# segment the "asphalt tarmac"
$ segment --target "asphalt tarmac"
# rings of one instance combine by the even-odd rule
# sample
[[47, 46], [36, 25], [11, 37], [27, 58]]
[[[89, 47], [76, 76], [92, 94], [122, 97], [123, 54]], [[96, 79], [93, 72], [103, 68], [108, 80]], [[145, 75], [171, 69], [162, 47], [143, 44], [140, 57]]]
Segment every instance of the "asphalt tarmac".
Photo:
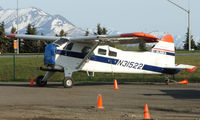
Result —
[[[149, 108], [150, 113], [150, 117], [155, 120], [200, 120], [200, 83], [190, 83], [187, 85], [182, 85], [174, 84], [166, 85], [163, 83], [122, 83], [118, 85], [120, 89], [116, 90], [113, 89], [113, 83], [86, 83], [84, 84], [80, 83], [69, 89], [62, 86], [61, 83], [48, 83], [48, 86], [43, 88], [35, 87], [30, 87], [29, 83], [11, 82], [0, 82], [0, 119], [3, 120], [142, 120], [144, 115], [144, 107], [147, 103]], [[103, 105], [104, 109], [100, 110], [101, 109], [96, 108], [97, 102], [97, 98], [98, 94], [102, 94]]]

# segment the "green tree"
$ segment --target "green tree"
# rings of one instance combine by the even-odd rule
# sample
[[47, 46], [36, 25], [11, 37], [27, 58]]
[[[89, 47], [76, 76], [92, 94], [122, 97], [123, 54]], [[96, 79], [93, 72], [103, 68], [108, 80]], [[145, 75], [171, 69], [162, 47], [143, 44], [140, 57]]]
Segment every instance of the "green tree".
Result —
[[100, 24], [97, 24], [97, 32], [94, 32], [95, 35], [106, 35], [107, 33], [107, 31], [105, 27], [102, 28]]
[[197, 48], [197, 46], [194, 40], [192, 34], [191, 36], [191, 49], [192, 49], [196, 50]]
[[3, 21], [0, 25], [0, 51], [1, 53], [5, 53], [8, 52], [9, 41], [8, 40], [5, 36], [6, 35], [5, 32], [5, 27], [4, 29], [5, 25]]
[[[19, 52], [28, 53], [34, 53], [38, 52], [37, 45], [37, 41], [36, 40], [32, 40], [24, 39], [22, 43], [20, 43], [21, 47], [20, 48], [21, 51]], [[27, 35], [36, 35], [37, 33], [37, 31], [34, 25], [28, 24], [26, 32]]]
[[16, 28], [13, 26], [12, 25], [11, 32], [12, 34], [17, 33]]
[[59, 37], [64, 37], [62, 36], [66, 37], [67, 36], [67, 32], [65, 32], [62, 28], [59, 34]]
[[[189, 50], [189, 29], [187, 29], [186, 38], [186, 40], [184, 42], [184, 48], [185, 50]], [[191, 49], [197, 49], [197, 47], [194, 40], [192, 34], [191, 36]]]
[[143, 41], [139, 43], [139, 49], [143, 51], [144, 51], [148, 48], [146, 48], [146, 43]]
[[[40, 53], [44, 53], [45, 49], [45, 46], [50, 43], [52, 42], [50, 41], [46, 40], [48, 41], [42, 40], [38, 40], [37, 43], [38, 51], [36, 52]], [[41, 33], [42, 36], [45, 34]]]
[[88, 28], [85, 32], [85, 36], [88, 36], [89, 35], [89, 31]]
[[105, 35], [107, 34], [107, 31], [105, 27], [103, 27], [102, 34]]
[[[14, 38], [10, 38], [9, 40], [8, 38], [9, 44], [8, 52], [10, 53], [13, 53], [14, 51], [14, 41], [15, 39]], [[17, 32], [15, 27], [13, 26], [12, 25], [11, 32], [12, 34], [16, 34]]]
[[197, 50], [200, 50], [200, 43], [198, 43], [197, 46]]

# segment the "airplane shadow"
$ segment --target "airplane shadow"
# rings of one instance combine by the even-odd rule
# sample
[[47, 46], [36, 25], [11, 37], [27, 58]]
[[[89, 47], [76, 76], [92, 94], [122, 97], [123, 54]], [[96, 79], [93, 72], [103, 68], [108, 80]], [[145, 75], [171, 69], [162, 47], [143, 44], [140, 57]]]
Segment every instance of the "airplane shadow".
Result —
[[[8, 83], [0, 83], [0, 87], [4, 87], [2, 86], [7, 87], [36, 87], [34, 88], [38, 87], [34, 84], [34, 86], [31, 86], [30, 83], [26, 82], [28, 83], [22, 83], [18, 82], [20, 83], [15, 82], [15, 83], [10, 82]], [[50, 88], [54, 88], [63, 86], [62, 83], [56, 82], [58, 83], [51, 83], [46, 85], [45, 87]]]
[[[167, 108], [159, 107], [150, 106], [150, 110], [155, 111], [169, 112], [174, 113], [182, 113], [181, 117], [182, 115], [183, 117], [183, 113], [187, 118], [189, 116], [186, 114], [199, 114], [199, 112], [197, 111], [193, 111], [184, 109], [180, 110], [182, 109], [171, 108]], [[139, 107], [137, 108], [144, 109], [143, 105], [142, 107]]]
[[[4, 82], [0, 83], [0, 88], [1, 86], [14, 87], [30, 87], [30, 83], [28, 82], [21, 83], [19, 82], [20, 83], [16, 82], [12, 83], [13, 82]], [[74, 86], [92, 86], [107, 85], [113, 85], [113, 82], [94, 82], [86, 83], [88, 82], [85, 82], [81, 83], [75, 83]], [[118, 82], [119, 85], [157, 85], [159, 84], [158, 83], [140, 82]], [[50, 82], [44, 87], [47, 88], [56, 88], [63, 87], [62, 82]], [[166, 85], [162, 83], [161, 83], [159, 85]], [[37, 87], [35, 84], [33, 87]]]
[[144, 94], [142, 95], [149, 96], [170, 96], [176, 99], [200, 99], [200, 90], [160, 90], [165, 94]]
[[0, 87], [30, 87], [30, 85], [25, 83], [14, 83], [10, 82], [12, 83], [0, 83]]

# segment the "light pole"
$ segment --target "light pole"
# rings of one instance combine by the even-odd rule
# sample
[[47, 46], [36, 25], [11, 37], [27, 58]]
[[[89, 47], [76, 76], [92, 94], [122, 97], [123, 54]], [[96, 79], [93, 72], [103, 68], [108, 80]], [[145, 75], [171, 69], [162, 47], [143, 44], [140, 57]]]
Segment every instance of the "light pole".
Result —
[[168, 0], [168, 1], [176, 6], [184, 11], [188, 14], [188, 29], [189, 41], [188, 40], [189, 44], [189, 51], [191, 51], [191, 41], [190, 28], [190, 9], [188, 9], [188, 10], [175, 3], [170, 0]]
[[[18, 16], [19, 18], [18, 9], [18, 0], [17, 1], [17, 34], [19, 34], [18, 24], [19, 22]], [[17, 39], [17, 54], [19, 54], [19, 39]]]

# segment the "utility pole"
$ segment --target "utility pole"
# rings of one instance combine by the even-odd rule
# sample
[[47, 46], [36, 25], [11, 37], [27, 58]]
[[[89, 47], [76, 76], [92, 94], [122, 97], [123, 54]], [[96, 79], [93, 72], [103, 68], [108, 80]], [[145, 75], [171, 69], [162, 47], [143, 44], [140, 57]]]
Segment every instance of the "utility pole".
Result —
[[190, 7], [188, 10], [175, 3], [170, 0], [167, 1], [173, 4], [177, 7], [184, 11], [188, 14], [188, 27], [189, 41], [189, 51], [191, 51], [191, 37], [190, 24]]
[[[19, 21], [18, 16], [19, 18], [18, 7], [18, 0], [17, 1], [17, 34], [19, 34], [19, 28], [18, 27]], [[19, 39], [17, 39], [17, 54], [19, 54]]]

